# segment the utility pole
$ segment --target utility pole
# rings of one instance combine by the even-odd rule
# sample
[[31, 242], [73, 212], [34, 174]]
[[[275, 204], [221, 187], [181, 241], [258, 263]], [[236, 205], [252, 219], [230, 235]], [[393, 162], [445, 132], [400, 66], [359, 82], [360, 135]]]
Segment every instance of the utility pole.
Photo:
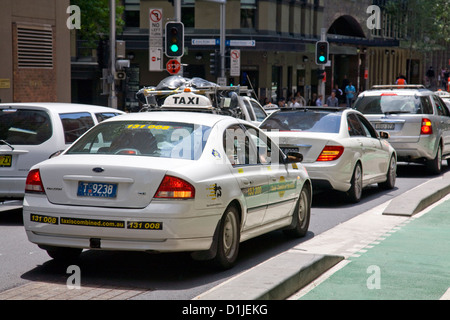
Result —
[[110, 71], [109, 80], [111, 87], [109, 99], [108, 103], [109, 107], [117, 109], [117, 98], [115, 90], [115, 81], [116, 65], [115, 67], [116, 61], [116, 19], [116, 5], [115, 0], [110, 0], [110, 63], [109, 67]]
[[225, 76], [225, 44], [226, 38], [225, 40], [226, 22], [226, 0], [220, 3], [220, 53], [221, 65], [220, 75], [223, 79]]

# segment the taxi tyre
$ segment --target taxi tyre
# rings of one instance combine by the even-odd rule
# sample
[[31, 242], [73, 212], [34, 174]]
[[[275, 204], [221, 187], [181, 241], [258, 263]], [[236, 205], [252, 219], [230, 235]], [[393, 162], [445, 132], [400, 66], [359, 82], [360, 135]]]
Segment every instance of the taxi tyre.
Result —
[[362, 170], [361, 165], [358, 161], [357, 163], [354, 170], [351, 181], [351, 187], [347, 193], [348, 199], [353, 203], [357, 203], [361, 200], [362, 192]]
[[427, 162], [427, 166], [429, 170], [431, 173], [436, 175], [441, 173], [442, 169], [442, 148], [440, 143], [439, 143], [435, 158]]
[[389, 164], [389, 166], [387, 174], [387, 178], [385, 182], [381, 183], [378, 184], [379, 187], [386, 190], [391, 189], [393, 189], [395, 187], [396, 175], [396, 168], [397, 168], [395, 156], [393, 155], [392, 154]]
[[39, 246], [43, 249], [46, 250], [48, 255], [52, 258], [58, 261], [70, 261], [75, 259], [78, 258], [81, 253], [83, 249], [77, 248], [60, 247], [46, 246]]
[[232, 267], [237, 259], [240, 241], [240, 222], [239, 211], [234, 205], [230, 205], [225, 211], [219, 224], [217, 237], [215, 237], [217, 251], [213, 261], [217, 266], [223, 269], [228, 269]]
[[311, 203], [311, 191], [309, 185], [305, 185], [302, 189], [293, 212], [293, 228], [284, 229], [283, 232], [287, 237], [292, 238], [297, 238], [304, 237], [308, 230], [310, 221]]

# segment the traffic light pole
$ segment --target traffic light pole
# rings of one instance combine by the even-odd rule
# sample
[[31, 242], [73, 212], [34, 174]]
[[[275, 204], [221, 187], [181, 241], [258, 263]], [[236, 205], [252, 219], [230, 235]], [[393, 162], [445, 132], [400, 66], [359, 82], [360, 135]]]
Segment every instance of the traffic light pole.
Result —
[[[322, 79], [319, 79], [318, 88], [318, 95], [322, 95], [322, 101], [323, 105], [326, 101], [325, 94], [325, 81], [324, 83]], [[326, 30], [327, 29], [323, 28], [321, 30], [321, 41], [326, 41]], [[319, 66], [320, 70], [325, 71], [325, 64], [324, 66], [323, 64]]]

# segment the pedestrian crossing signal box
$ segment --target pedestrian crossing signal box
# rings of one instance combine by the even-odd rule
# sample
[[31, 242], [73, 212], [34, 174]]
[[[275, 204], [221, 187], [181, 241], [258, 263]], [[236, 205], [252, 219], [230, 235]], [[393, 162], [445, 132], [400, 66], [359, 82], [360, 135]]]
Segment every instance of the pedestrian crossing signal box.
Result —
[[329, 43], [326, 41], [319, 41], [317, 42], [316, 43], [316, 49], [315, 56], [316, 64], [319, 65], [324, 65], [328, 63], [329, 57]]

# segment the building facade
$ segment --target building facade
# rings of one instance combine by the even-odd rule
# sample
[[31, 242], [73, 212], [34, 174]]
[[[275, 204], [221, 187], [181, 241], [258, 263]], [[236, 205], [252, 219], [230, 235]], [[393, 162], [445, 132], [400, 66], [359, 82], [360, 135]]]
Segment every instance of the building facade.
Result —
[[0, 21], [0, 101], [5, 102], [57, 102], [71, 102], [71, 94], [70, 34], [66, 24], [67, 16], [66, 11], [70, 4], [69, 0], [37, 0], [33, 1], [21, 0], [1, 0]]
[[[411, 83], [421, 83], [424, 75], [424, 58], [422, 54], [410, 49], [406, 40], [407, 35], [395, 28], [394, 23], [384, 11], [368, 10], [374, 6], [382, 9], [383, 0], [227, 0], [225, 6], [226, 50], [240, 49], [240, 76], [230, 76], [227, 69], [226, 84], [252, 86], [261, 102], [266, 97], [273, 98], [288, 97], [298, 91], [309, 100], [324, 81], [327, 96], [336, 85], [342, 88], [347, 81], [352, 81], [358, 91], [365, 90], [375, 84], [393, 84], [399, 75], [407, 75]], [[151, 9], [160, 9], [162, 13], [162, 24], [175, 18], [173, 1], [161, 0], [121, 0], [125, 10], [123, 17], [126, 27], [116, 38], [124, 42], [125, 52], [122, 58], [130, 60], [130, 67], [126, 68], [127, 78], [117, 82], [119, 102], [119, 108], [127, 109], [137, 104], [134, 93], [144, 86], [155, 86], [163, 79], [170, 75], [167, 71], [150, 71], [150, 47], [149, 34]], [[211, 55], [220, 48], [217, 41], [220, 37], [220, 4], [204, 0], [181, 0], [181, 19], [185, 27], [185, 52], [181, 60], [183, 66], [182, 75], [189, 77], [199, 77], [216, 82], [218, 75], [211, 69]], [[102, 92], [102, 71], [98, 64], [98, 48], [92, 48], [92, 57], [80, 57], [77, 50], [72, 50], [72, 95], [74, 102], [107, 103], [107, 97]], [[315, 44], [321, 37], [323, 32], [330, 45], [329, 64], [325, 67], [326, 77], [323, 81], [318, 78], [318, 65], [314, 62]], [[162, 69], [170, 58], [162, 55]]]

